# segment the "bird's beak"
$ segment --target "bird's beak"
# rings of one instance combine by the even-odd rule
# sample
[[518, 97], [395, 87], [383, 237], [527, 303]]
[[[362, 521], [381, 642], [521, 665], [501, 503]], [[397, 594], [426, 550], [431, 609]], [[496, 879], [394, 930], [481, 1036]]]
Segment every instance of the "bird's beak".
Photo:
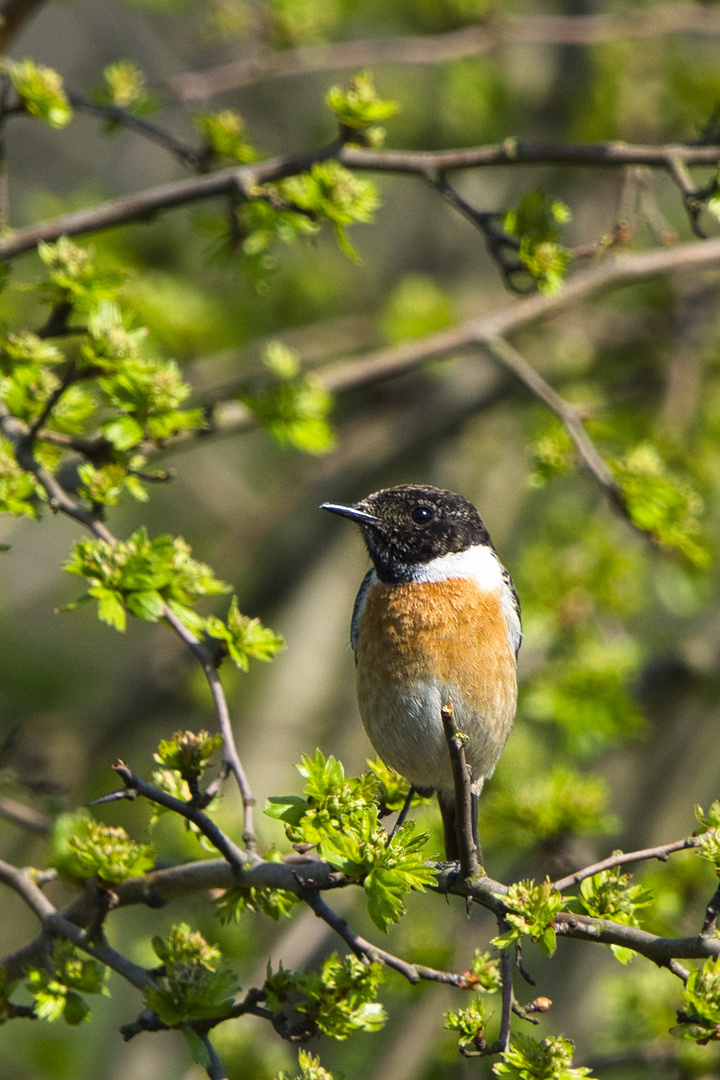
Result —
[[379, 519], [359, 506], [348, 506], [339, 504], [323, 503], [320, 508], [347, 518], [361, 525], [377, 523]]

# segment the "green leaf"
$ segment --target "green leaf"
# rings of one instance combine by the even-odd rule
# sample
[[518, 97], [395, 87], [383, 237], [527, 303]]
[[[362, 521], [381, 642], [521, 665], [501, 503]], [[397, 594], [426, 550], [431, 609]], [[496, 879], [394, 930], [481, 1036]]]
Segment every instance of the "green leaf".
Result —
[[53, 128], [60, 129], [66, 126], [72, 118], [72, 110], [64, 90], [62, 79], [58, 72], [42, 65], [36, 65], [30, 58], [22, 62], [5, 61], [4, 65], [21, 100], [28, 113], [43, 120]]
[[553, 294], [561, 288], [572, 254], [559, 243], [561, 227], [571, 219], [571, 212], [567, 206], [536, 189], [525, 194], [517, 208], [507, 211], [504, 220], [505, 232], [519, 239], [518, 256], [542, 293]]
[[507, 931], [493, 939], [492, 944], [501, 950], [520, 941], [526, 934], [536, 943], [547, 956], [553, 955], [556, 945], [556, 935], [552, 924], [557, 913], [565, 907], [565, 898], [553, 888], [549, 879], [537, 886], [531, 879], [512, 884], [503, 900], [509, 909], [504, 918], [509, 927]]
[[502, 1060], [493, 1066], [493, 1075], [511, 1080], [578, 1080], [589, 1075], [591, 1070], [584, 1067], [572, 1067], [572, 1058], [573, 1044], [568, 1040], [560, 1036], [549, 1036], [540, 1041], [536, 1040], [529, 1036], [517, 1035], [512, 1041], [509, 1050], [502, 1055]]
[[207, 1047], [202, 1039], [195, 1030], [186, 1023], [184, 1023], [179, 1027], [189, 1047], [194, 1061], [203, 1068], [209, 1069], [211, 1062], [210, 1055]]

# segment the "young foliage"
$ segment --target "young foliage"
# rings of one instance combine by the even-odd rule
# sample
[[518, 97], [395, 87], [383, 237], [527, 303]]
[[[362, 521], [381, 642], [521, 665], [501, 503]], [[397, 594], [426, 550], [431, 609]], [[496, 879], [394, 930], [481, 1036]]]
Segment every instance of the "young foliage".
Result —
[[671, 1029], [671, 1033], [679, 1037], [704, 1045], [711, 1041], [720, 1040], [720, 958], [707, 958], [701, 968], [692, 971], [682, 992], [685, 1005], [677, 1014], [678, 1024]]
[[93, 959], [80, 953], [71, 942], [55, 939], [44, 967], [29, 969], [26, 978], [26, 986], [35, 1001], [35, 1016], [52, 1023], [62, 1019], [70, 1026], [75, 1026], [90, 1018], [90, 1008], [83, 998], [82, 994], [99, 994], [110, 996], [105, 984], [109, 970]]
[[377, 147], [383, 144], [385, 132], [383, 128], [376, 126], [394, 115], [398, 108], [397, 103], [379, 98], [376, 92], [371, 74], [365, 71], [357, 73], [345, 88], [335, 84], [328, 92], [325, 99], [327, 106], [336, 114], [343, 137], [348, 141]]
[[357, 177], [337, 161], [330, 160], [313, 164], [310, 171], [284, 180], [278, 186], [281, 197], [316, 220], [326, 220], [332, 223], [340, 249], [351, 259], [357, 260], [358, 256], [347, 237], [346, 228], [357, 223], [370, 223], [379, 205], [379, 199], [374, 182]]
[[103, 540], [85, 539], [78, 541], [63, 568], [66, 572], [84, 577], [89, 585], [85, 595], [64, 609], [73, 608], [93, 598], [98, 601], [98, 618], [122, 632], [126, 629], [126, 611], [146, 621], [154, 622], [162, 618], [166, 605], [185, 621], [195, 626], [196, 618], [191, 606], [201, 597], [229, 592], [229, 587], [216, 579], [208, 566], [191, 558], [189, 547], [182, 538], [165, 535], [150, 541], [146, 529], [140, 528], [126, 541], [111, 543]]
[[504, 218], [504, 229], [510, 235], [517, 238], [519, 242], [518, 253], [521, 261], [540, 291], [547, 294], [556, 293], [561, 287], [572, 255], [559, 241], [561, 229], [571, 218], [570, 209], [564, 204], [536, 189], [525, 193], [518, 207], [507, 211]]
[[209, 160], [228, 160], [239, 163], [246, 163], [257, 159], [257, 152], [245, 139], [245, 126], [242, 116], [233, 109], [225, 109], [218, 112], [201, 112], [194, 114], [193, 119], [196, 128], [205, 141], [204, 157]]
[[52, 862], [62, 875], [86, 881], [94, 876], [105, 887], [114, 885], [130, 877], [142, 875], [152, 868], [155, 862], [155, 852], [152, 845], [139, 843], [131, 839], [123, 828], [106, 826], [94, 820], [85, 811], [74, 814], [60, 814], [54, 823], [52, 836], [54, 853]]
[[36, 65], [30, 58], [21, 62], [5, 61], [3, 66], [9, 74], [13, 85], [24, 108], [29, 114], [42, 120], [54, 129], [62, 129], [72, 120], [73, 112], [64, 90], [62, 78], [57, 71], [42, 65]]
[[247, 672], [251, 658], [268, 663], [284, 647], [284, 641], [282, 637], [263, 625], [259, 619], [243, 615], [238, 608], [237, 598], [233, 595], [229, 608], [226, 623], [211, 614], [202, 621], [202, 629], [207, 638], [217, 645], [220, 655], [228, 655], [238, 669]]
[[320, 971], [289, 972], [281, 966], [275, 973], [270, 968], [263, 988], [266, 1007], [278, 1017], [283, 1019], [285, 1026], [293, 1025], [293, 1014], [300, 1014], [301, 1019], [294, 1022], [295, 1037], [308, 1038], [319, 1032], [342, 1041], [357, 1031], [378, 1031], [386, 1022], [386, 1014], [381, 1004], [376, 1000], [378, 988], [383, 979], [383, 969], [379, 963], [364, 964], [356, 956], [347, 956], [343, 961], [334, 953], [323, 961]]
[[326, 759], [319, 749], [313, 759], [303, 755], [299, 771], [306, 779], [305, 798], [294, 796], [269, 798], [265, 813], [284, 822], [288, 839], [293, 843], [311, 844], [316, 847], [319, 855], [349, 877], [362, 880], [371, 918], [383, 932], [404, 913], [403, 895], [411, 890], [421, 891], [434, 880], [434, 873], [426, 864], [420, 852], [427, 842], [427, 834], [414, 835], [415, 823], [406, 823], [389, 842], [381, 822], [376, 798], [378, 783], [374, 773], [365, 773], [361, 778], [346, 778], [341, 763], [331, 756]]
[[702, 529], [701, 518], [704, 509], [702, 499], [687, 481], [668, 470], [656, 447], [647, 441], [632, 447], [625, 456], [610, 463], [616, 478], [621, 487], [625, 504], [632, 521], [640, 528], [648, 532], [665, 547], [678, 551], [696, 568], [705, 569], [709, 566], [712, 554], [709, 542]]
[[695, 835], [699, 837], [699, 844], [697, 851], [700, 857], [711, 863], [717, 876], [720, 877], [720, 801], [715, 800], [711, 805], [706, 815], [700, 806], [695, 806], [695, 815], [700, 824], [699, 828], [695, 830]]
[[292, 1078], [282, 1070], [274, 1080], [343, 1080], [343, 1074], [337, 1073], [331, 1073], [321, 1066], [319, 1056], [315, 1056], [307, 1051], [300, 1049], [298, 1055], [298, 1064], [300, 1069], [300, 1073], [296, 1078]]
[[[614, 868], [585, 879], [581, 884], [579, 896], [576, 903], [579, 910], [583, 910], [592, 917], [611, 920], [622, 925], [640, 926], [636, 913], [638, 909], [649, 906], [653, 901], [653, 894], [641, 885], [628, 885], [630, 876], [621, 872], [620, 868]], [[609, 945], [611, 952], [623, 964], [628, 963], [635, 955], [633, 950], [615, 945]]]
[[[163, 967], [162, 973], [155, 980], [155, 987], [146, 993], [147, 1004], [164, 1023], [172, 1027], [182, 1026], [189, 1020], [217, 1019], [227, 1015], [232, 1007], [234, 997], [239, 988], [234, 974], [222, 966], [222, 955], [218, 947], [208, 944], [202, 934], [192, 931], [186, 923], [173, 925], [167, 938], [153, 936], [152, 946]], [[191, 1049], [195, 1049], [195, 1041], [189, 1038]]]
[[263, 363], [269, 374], [257, 391], [244, 393], [241, 399], [258, 420], [281, 445], [290, 446], [308, 454], [324, 454], [334, 449], [335, 439], [329, 418], [333, 405], [333, 397], [312, 376], [301, 371], [299, 357], [281, 342], [272, 342], [267, 347], [263, 356]]
[[[246, 910], [256, 913], [262, 913], [277, 922], [284, 917], [289, 917], [292, 911], [300, 901], [296, 895], [288, 890], [265, 887], [247, 886], [239, 885], [225, 891], [216, 901], [220, 922], [227, 923], [239, 920]], [[265, 857], [267, 861], [282, 862], [282, 854], [272, 849]]]
[[511, 885], [503, 899], [509, 910], [504, 917], [510, 929], [493, 939], [492, 944], [502, 950], [520, 941], [523, 936], [528, 935], [532, 941], [537, 943], [546, 956], [552, 956], [556, 947], [556, 934], [553, 924], [554, 917], [565, 907], [565, 899], [557, 890], [553, 889], [549, 879], [537, 886], [532, 880], [525, 880]]
[[541, 1041], [536, 1040], [530, 1036], [517, 1035], [513, 1040], [508, 1051], [503, 1054], [503, 1060], [493, 1065], [493, 1074], [506, 1080], [577, 1080], [590, 1075], [591, 1070], [584, 1067], [572, 1067], [573, 1044], [565, 1038], [548, 1036]]
[[174, 770], [188, 783], [194, 784], [209, 766], [211, 757], [222, 744], [222, 735], [210, 735], [205, 729], [196, 734], [190, 731], [177, 731], [170, 740], [161, 740], [157, 752], [153, 755], [156, 761], [167, 769]]
[[485, 1033], [487, 1020], [484, 1001], [478, 995], [469, 1006], [456, 1012], [448, 1011], [444, 1013], [445, 1027], [449, 1030], [457, 1032], [459, 1036], [458, 1044], [461, 1053], [465, 1056], [473, 1056], [482, 1053], [486, 1047]]
[[[98, 104], [103, 104], [126, 110], [136, 115], [146, 115], [155, 111], [158, 106], [157, 99], [147, 90], [147, 80], [144, 72], [133, 60], [119, 60], [106, 66], [103, 72], [103, 87], [93, 97]], [[108, 126], [113, 130], [113, 123], [111, 119]]]

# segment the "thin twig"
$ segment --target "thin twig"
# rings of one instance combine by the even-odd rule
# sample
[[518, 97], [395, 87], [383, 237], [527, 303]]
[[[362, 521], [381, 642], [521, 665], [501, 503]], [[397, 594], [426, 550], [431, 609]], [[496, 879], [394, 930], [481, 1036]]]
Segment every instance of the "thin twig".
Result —
[[422, 980], [437, 982], [465, 988], [469, 985], [464, 975], [441, 971], [421, 965], [409, 963], [369, 942], [352, 930], [347, 921], [331, 909], [317, 891], [308, 890], [301, 894], [314, 913], [331, 927], [346, 943], [356, 956], [361, 959], [378, 962], [399, 972], [411, 983], [415, 984]]
[[464, 878], [472, 878], [477, 874], [480, 866], [474, 836], [471, 782], [471, 771], [465, 760], [464, 743], [464, 734], [458, 731], [455, 722], [452, 700], [448, 698], [441, 708], [441, 718], [450, 756], [455, 790], [455, 827], [457, 839], [461, 872]]
[[565, 426], [584, 464], [614, 505], [626, 513], [624, 496], [611, 471], [602, 458], [584, 428], [577, 408], [559, 395], [539, 374], [514, 347], [501, 337], [489, 337], [485, 339], [477, 339], [491, 355], [509, 371], [553, 412]]
[[152, 122], [135, 115], [126, 109], [116, 106], [95, 103], [75, 93], [69, 93], [68, 98], [72, 106], [78, 111], [88, 113], [132, 130], [166, 149], [185, 165], [195, 169], [200, 166], [202, 159], [201, 152], [177, 138], [173, 133]]
[[180, 800], [139, 778], [123, 761], [118, 761], [113, 766], [114, 771], [121, 777], [127, 789], [178, 814], [194, 824], [236, 870], [243, 870], [248, 861], [248, 855], [233, 842], [206, 814], [191, 803]]
[[234, 776], [241, 794], [243, 805], [243, 839], [249, 852], [254, 853], [258, 847], [254, 830], [253, 811], [255, 800], [236, 747], [229, 710], [223, 687], [211, 653], [182, 622], [170, 608], [166, 607], [163, 615], [164, 619], [188, 646], [196, 657], [202, 668], [212, 696], [223, 741], [223, 760]]
[[557, 891], [562, 892], [588, 878], [600, 873], [605, 870], [630, 863], [656, 859], [666, 861], [669, 855], [675, 852], [697, 847], [699, 843], [698, 837], [688, 837], [678, 841], [627, 853], [617, 852], [603, 860], [588, 866], [554, 882], [551, 887]]
[[73, 923], [59, 913], [33, 880], [33, 871], [15, 867], [0, 859], [0, 881], [14, 890], [42, 923], [44, 933], [50, 933], [70, 940], [78, 947], [102, 963], [110, 967], [133, 985], [144, 991], [153, 986], [152, 980], [146, 970], [135, 964], [103, 942], [90, 942], [86, 931]]
[[53, 819], [49, 816], [6, 796], [0, 796], [0, 817], [4, 818], [31, 831], [43, 834], [47, 834], [52, 826]]

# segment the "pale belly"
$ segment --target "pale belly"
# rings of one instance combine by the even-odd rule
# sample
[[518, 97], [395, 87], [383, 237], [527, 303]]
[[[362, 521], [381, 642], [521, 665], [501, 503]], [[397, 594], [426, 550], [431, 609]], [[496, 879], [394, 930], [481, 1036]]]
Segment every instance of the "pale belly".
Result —
[[509, 643], [498, 594], [484, 592], [454, 578], [439, 584], [377, 585], [370, 590], [358, 633], [357, 648], [358, 703], [363, 723], [375, 750], [385, 762], [417, 786], [453, 791], [452, 770], [440, 712], [447, 699], [452, 701], [456, 728], [467, 736], [465, 752], [476, 791], [496, 766], [514, 718], [517, 693], [515, 656]]

